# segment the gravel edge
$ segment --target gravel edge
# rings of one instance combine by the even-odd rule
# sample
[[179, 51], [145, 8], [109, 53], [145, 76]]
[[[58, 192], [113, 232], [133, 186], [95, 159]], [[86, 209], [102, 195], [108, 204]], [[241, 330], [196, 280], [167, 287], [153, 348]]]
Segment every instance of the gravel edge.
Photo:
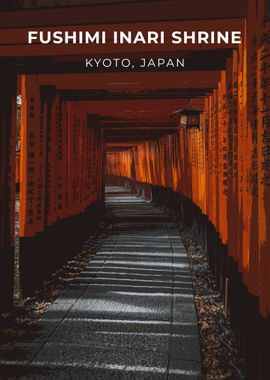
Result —
[[182, 239], [187, 252], [190, 265], [197, 313], [199, 333], [200, 337], [203, 380], [231, 380], [244, 379], [243, 372], [243, 361], [238, 350], [235, 335], [230, 326], [229, 319], [225, 317], [224, 301], [222, 296], [215, 286], [215, 282], [209, 268], [207, 254], [192, 229], [188, 226], [180, 225], [179, 228]]

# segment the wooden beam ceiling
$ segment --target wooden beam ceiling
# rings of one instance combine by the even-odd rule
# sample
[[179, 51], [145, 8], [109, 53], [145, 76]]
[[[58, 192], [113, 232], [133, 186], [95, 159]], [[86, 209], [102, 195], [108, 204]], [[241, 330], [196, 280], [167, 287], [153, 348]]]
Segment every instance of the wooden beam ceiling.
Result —
[[[221, 71], [226, 68], [226, 60], [230, 57], [235, 46], [229, 44], [197, 45], [172, 45], [170, 38], [166, 39], [164, 44], [154, 45], [114, 45], [111, 39], [104, 45], [57, 45], [27, 44], [27, 34], [29, 30], [86, 31], [94, 32], [98, 30], [105, 31], [110, 37], [115, 29], [135, 32], [141, 30], [145, 32], [150, 29], [157, 31], [165, 30], [168, 36], [175, 30], [197, 31], [202, 30], [214, 30], [243, 31], [247, 7], [247, 0], [219, 2], [215, 0], [193, 1], [186, 2], [182, 8], [178, 0], [153, 1], [106, 4], [98, 4], [86, 6], [4, 12], [0, 12], [0, 63], [14, 64], [18, 73], [41, 74], [38, 78], [40, 85], [54, 85], [62, 99], [78, 101], [88, 114], [97, 114], [100, 127], [104, 128], [107, 150], [112, 152], [130, 148], [150, 139], [154, 139], [177, 130], [177, 122], [171, 118], [173, 112], [186, 106], [189, 99], [192, 98], [194, 107], [202, 109], [205, 95], [209, 94], [217, 85]], [[121, 69], [114, 67], [110, 69], [85, 69], [85, 59], [110, 57], [116, 57], [116, 49], [118, 58], [128, 57], [135, 63], [135, 68]], [[141, 57], [146, 58], [185, 58], [185, 66], [183, 71], [173, 68], [151, 68], [146, 73], [143, 68], [139, 68], [138, 61]]]
[[[41, 9], [33, 9], [20, 11], [4, 12], [0, 12], [0, 24], [2, 27], [31, 27], [44, 25], [45, 21], [47, 26], [59, 25], [59, 20], [64, 20], [65, 25], [71, 25], [94, 24], [102, 23], [106, 24], [143, 22], [160, 21], [171, 21], [213, 19], [244, 18], [247, 14], [247, 0], [229, 0], [225, 1], [207, 0], [201, 1], [197, 0], [181, 2], [178, 0], [167, 0], [165, 1], [157, 0], [155, 1], [149, 1], [131, 2], [125, 3], [116, 1], [112, 4], [105, 4], [99, 1], [99, 4], [94, 5], [59, 8]], [[5, 3], [2, 8], [8, 7]]]
[[99, 73], [98, 75], [89, 73], [87, 74], [83, 73], [77, 74], [39, 75], [38, 81], [40, 85], [49, 85], [54, 86], [59, 89], [65, 90], [69, 89], [78, 90], [103, 89], [113, 91], [131, 91], [157, 89], [165, 89], [172, 88], [177, 89], [186, 88], [184, 89], [199, 88], [201, 89], [206, 88], [216, 88], [220, 75], [219, 71], [191, 71], [185, 70], [177, 73], [167, 72], [158, 73], [148, 72], [143, 72], [139, 73], [135, 72], [131, 73], [126, 72], [120, 73]]

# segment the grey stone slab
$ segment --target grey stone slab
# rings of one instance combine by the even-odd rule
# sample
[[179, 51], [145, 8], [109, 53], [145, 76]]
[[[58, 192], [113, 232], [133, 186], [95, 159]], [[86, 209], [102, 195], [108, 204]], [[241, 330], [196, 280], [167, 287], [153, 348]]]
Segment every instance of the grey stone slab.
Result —
[[178, 271], [174, 273], [174, 278], [175, 282], [187, 282], [191, 284], [192, 284], [192, 281], [190, 273], [181, 273], [181, 275]]
[[29, 342], [37, 344], [46, 342], [49, 338], [49, 337], [65, 317], [68, 312], [72, 306], [72, 304], [58, 304], [56, 301], [46, 312], [42, 314], [42, 316], [37, 323], [33, 325], [30, 331], [23, 337], [23, 341], [28, 344]]
[[192, 302], [187, 302], [183, 301], [177, 306], [178, 307], [173, 309], [173, 317], [176, 318], [176, 317], [181, 315], [181, 313], [193, 313], [196, 317], [196, 313], [195, 306]]
[[86, 289], [88, 284], [80, 283], [74, 283], [73, 285], [62, 292], [61, 293], [57, 299], [57, 303], [60, 304], [74, 304], [78, 299], [78, 298], [82, 296]]
[[189, 311], [185, 309], [186, 310], [174, 311], [173, 314], [173, 323], [177, 324], [180, 323], [197, 323], [197, 317], [195, 312], [194, 311]]
[[81, 298], [72, 308], [68, 314], [69, 319], [71, 317], [77, 318], [79, 313], [83, 317], [89, 318], [94, 316], [98, 317], [101, 315], [105, 315], [109, 317], [129, 318], [154, 319], [169, 320], [171, 317], [171, 298], [170, 294], [156, 292], [156, 293], [143, 292], [139, 293], [136, 291], [126, 291], [120, 292], [111, 290], [105, 294], [100, 292], [94, 297], [91, 291], [88, 298], [85, 292], [85, 298]]
[[31, 364], [31, 368], [28, 376], [23, 377], [23, 379], [44, 378], [52, 378], [75, 379], [87, 378], [110, 379], [142, 379], [165, 380], [167, 377], [167, 368], [168, 358], [167, 354], [150, 351], [145, 351], [127, 350], [114, 348], [114, 349], [98, 348], [80, 345], [69, 344], [47, 343]]
[[164, 253], [171, 254], [171, 246], [169, 242], [170, 241], [163, 241], [162, 245], [159, 245], [156, 241], [156, 239], [152, 239], [153, 241], [149, 240], [145, 242], [144, 242], [140, 240], [137, 242], [134, 241], [133, 244], [130, 244], [126, 243], [130, 240], [121, 241], [121, 239], [120, 239], [114, 248], [114, 252], [116, 250], [120, 252], [137, 252], [138, 254], [143, 253], [151, 254], [152, 252], [153, 254]]
[[193, 334], [180, 334], [182, 333], [173, 334], [171, 338], [169, 353], [169, 356], [173, 358], [178, 358], [182, 360], [193, 360], [199, 362], [200, 362], [200, 349], [198, 337], [196, 333], [196, 332]]
[[187, 333], [194, 326], [190, 323], [174, 325], [170, 321], [158, 320], [126, 319], [122, 319], [118, 318], [114, 319], [110, 318], [106, 318], [78, 318], [77, 319], [73, 318], [65, 318], [57, 328], [54, 334], [55, 334], [59, 331], [65, 332], [66, 331], [71, 331], [74, 327], [74, 335], [76, 332], [76, 328], [80, 323], [82, 329], [86, 329], [92, 332], [106, 331], [113, 332], [141, 333], [154, 333], [165, 334], [178, 333], [178, 329], [182, 326], [182, 332], [184, 331]]
[[[156, 293], [159, 297], [160, 294], [168, 295], [172, 296], [172, 292], [173, 286], [162, 286], [164, 287], [153, 285], [147, 284], [147, 285], [140, 283], [135, 284], [125, 283], [126, 284], [120, 283], [96, 283], [88, 286], [88, 291], [94, 294], [98, 293], [101, 294], [114, 291], [115, 293], [119, 292], [120, 294], [125, 293], [131, 293], [131, 295], [139, 295], [143, 293], [143, 295], [149, 296]], [[85, 294], [85, 298], [89, 296]], [[84, 296], [80, 297], [84, 299]]]
[[60, 319], [54, 319], [50, 318], [52, 319], [43, 319], [38, 322], [36, 326], [35, 324], [27, 334], [23, 336], [22, 341], [23, 339], [23, 343], [36, 343], [34, 344], [44, 343], [48, 340], [50, 336], [57, 327], [61, 321]]
[[183, 289], [179, 291], [179, 287], [176, 282], [174, 289], [173, 290], [173, 301], [174, 305], [176, 308], [184, 303], [190, 303], [194, 305], [195, 306], [194, 302], [194, 298], [193, 291], [191, 287], [188, 289]]
[[202, 378], [201, 367], [199, 362], [193, 361], [189, 361], [178, 359], [170, 358], [169, 365], [169, 369], [168, 380], [201, 380]]
[[[99, 270], [94, 269], [85, 271], [80, 274], [85, 277], [89, 276], [93, 278], [105, 278], [103, 279], [109, 278], [122, 279], [122, 278], [131, 280], [132, 281], [134, 280], [160, 282], [165, 284], [173, 282], [173, 272], [171, 271], [166, 275], [165, 275], [149, 270], [148, 273], [144, 271], [138, 271], [127, 268], [121, 269], [107, 268], [105, 267]], [[186, 283], [191, 280], [191, 278], [181, 277], [181, 281]]]
[[190, 265], [187, 259], [188, 258], [182, 257], [184, 258], [176, 257], [178, 258], [173, 258], [172, 263], [173, 261], [173, 266], [176, 274], [181, 271], [182, 272], [186, 272], [184, 273], [190, 274]]
[[70, 367], [55, 367], [43, 366], [38, 368], [32, 367], [28, 374], [19, 379], [26, 380], [95, 380], [167, 380], [167, 374], [166, 376], [161, 372], [149, 373], [149, 371], [145, 372], [139, 371], [135, 371], [133, 368], [129, 369], [128, 367], [124, 368], [123, 366], [118, 368], [98, 368]]
[[174, 297], [177, 296], [179, 296], [180, 301], [181, 305], [183, 302], [191, 303], [189, 302], [193, 303], [194, 299], [193, 288], [188, 284], [184, 284], [174, 283], [173, 291]]
[[[143, 275], [154, 276], [158, 276], [161, 278], [168, 277], [172, 277], [173, 275], [173, 268], [170, 268], [170, 270], [163, 270], [165, 269], [146, 267], [148, 268], [142, 267], [138, 267], [134, 266], [130, 267], [126, 265], [118, 266], [120, 265], [104, 265], [103, 267], [97, 268], [98, 267], [90, 268], [92, 267], [87, 268], [87, 272], [92, 273], [90, 272], [94, 272], [95, 274], [107, 272], [111, 273], [114, 272], [117, 276], [117, 273], [124, 273], [130, 275], [136, 275], [140, 276]], [[186, 273], [186, 277], [187, 279], [187, 275]]]
[[105, 263], [107, 266], [116, 264], [119, 265], [127, 265], [130, 267], [138, 267], [138, 266], [154, 268], [161, 269], [167, 269], [172, 270], [172, 260], [170, 256], [164, 257], [137, 257], [135, 256], [133, 257], [121, 255], [122, 256], [114, 255], [111, 257], [106, 259]]
[[122, 243], [121, 245], [121, 239], [115, 246], [113, 249], [114, 255], [116, 250], [120, 253], [125, 253], [125, 252], [135, 255], [133, 254], [138, 254], [138, 255], [142, 254], [153, 255], [159, 255], [157, 254], [163, 255], [168, 254], [166, 255], [172, 256], [171, 254], [172, 250], [170, 244], [168, 243], [167, 245], [163, 244], [162, 246], [159, 246], [153, 242], [152, 244], [141, 244], [143, 245], [139, 246], [136, 244], [128, 246]]
[[[172, 280], [172, 278], [167, 281], [158, 281], [160, 280], [153, 278], [147, 279], [140, 277], [142, 278], [123, 278], [123, 276], [118, 278], [114, 278], [111, 276], [97, 276], [95, 280], [95, 285], [99, 284], [106, 285], [118, 286], [131, 287], [150, 287], [159, 289], [163, 288], [165, 289], [172, 288], [175, 284]], [[183, 288], [184, 287], [188, 288], [191, 286], [188, 284], [184, 284]], [[128, 277], [128, 275], [125, 276]]]
[[179, 323], [173, 323], [171, 326], [170, 330], [172, 334], [172, 336], [182, 335], [187, 336], [194, 336], [198, 337], [198, 327], [196, 322], [183, 322]]
[[67, 313], [71, 308], [73, 304], [68, 302], [64, 303], [60, 302], [59, 304], [57, 298], [56, 301], [51, 305], [47, 311], [42, 314], [41, 321], [44, 319], [57, 319], [59, 320], [64, 318]]
[[[170, 338], [170, 327], [166, 325], [167, 329], [163, 328], [163, 331], [157, 331], [159, 326], [152, 326], [151, 331], [149, 331], [149, 326], [144, 325], [139, 329], [137, 324], [134, 330], [134, 325], [112, 324], [108, 322], [101, 324], [94, 323], [87, 320], [71, 320], [69, 319], [62, 322], [58, 328], [50, 338], [49, 341], [53, 342], [70, 344], [77, 343], [94, 347], [102, 347], [123, 348], [133, 350], [144, 350], [146, 349], [155, 351], [168, 353]], [[70, 333], [67, 335], [67, 330]]]
[[123, 263], [115, 261], [116, 262], [106, 263], [106, 266], [100, 267], [101, 268], [96, 267], [95, 270], [104, 270], [104, 269], [112, 271], [112, 270], [121, 272], [126, 271], [133, 273], [144, 273], [151, 274], [168, 275], [172, 275], [173, 273], [173, 267], [172, 265], [162, 266], [154, 265], [156, 266], [151, 266], [151, 264], [146, 265], [144, 266], [133, 263], [131, 262], [133, 261]]
[[124, 242], [137, 244], [138, 243], [142, 243], [142, 242], [147, 244], [152, 242], [154, 246], [161, 244], [170, 244], [170, 242], [168, 239], [168, 235], [163, 231], [162, 231], [158, 233], [152, 233], [152, 234], [148, 232], [146, 236], [146, 233], [142, 234], [138, 232], [134, 232], [133, 234], [125, 232], [122, 233], [118, 240], [120, 244]]

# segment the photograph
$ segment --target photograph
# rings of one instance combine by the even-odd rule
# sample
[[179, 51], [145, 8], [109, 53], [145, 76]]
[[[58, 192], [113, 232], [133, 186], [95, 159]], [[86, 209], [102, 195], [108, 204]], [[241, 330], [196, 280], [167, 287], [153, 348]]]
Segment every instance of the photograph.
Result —
[[270, 380], [270, 0], [31, 0], [0, 0], [0, 380]]

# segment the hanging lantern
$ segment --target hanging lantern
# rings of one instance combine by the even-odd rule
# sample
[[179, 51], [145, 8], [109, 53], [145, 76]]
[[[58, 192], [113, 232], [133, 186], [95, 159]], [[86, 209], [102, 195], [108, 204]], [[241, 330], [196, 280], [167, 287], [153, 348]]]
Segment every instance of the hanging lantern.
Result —
[[174, 113], [178, 115], [178, 127], [189, 129], [192, 128], [200, 129], [200, 115], [202, 111], [201, 110], [193, 109], [192, 106], [191, 101], [190, 101], [187, 108], [176, 111]]
[[200, 129], [200, 115], [201, 111], [200, 110], [190, 109], [192, 108], [188, 109], [183, 109], [179, 111], [179, 127], [183, 127], [187, 129], [191, 128], [195, 128]]

